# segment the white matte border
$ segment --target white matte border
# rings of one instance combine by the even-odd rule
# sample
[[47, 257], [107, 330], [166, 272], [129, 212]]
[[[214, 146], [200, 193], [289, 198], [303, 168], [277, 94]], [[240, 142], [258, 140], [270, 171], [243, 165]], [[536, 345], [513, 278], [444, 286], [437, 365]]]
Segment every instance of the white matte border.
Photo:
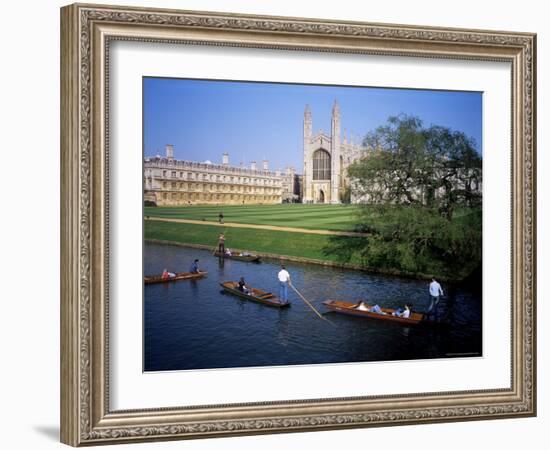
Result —
[[[511, 337], [511, 154], [511, 72], [509, 64], [503, 63], [254, 49], [113, 41], [110, 50], [110, 278], [109, 308], [110, 406], [112, 410], [375, 395], [505, 388], [510, 387]], [[483, 232], [483, 358], [423, 360], [399, 362], [360, 363], [147, 373], [142, 373], [142, 249], [142, 76], [239, 80], [483, 91], [483, 187], [484, 193]], [[356, 382], [333, 383], [328, 381], [352, 381]]]

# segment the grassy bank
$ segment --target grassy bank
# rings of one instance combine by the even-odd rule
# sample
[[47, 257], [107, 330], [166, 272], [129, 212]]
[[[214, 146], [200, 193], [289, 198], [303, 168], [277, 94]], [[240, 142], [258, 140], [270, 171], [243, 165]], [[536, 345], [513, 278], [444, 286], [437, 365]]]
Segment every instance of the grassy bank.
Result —
[[[265, 230], [227, 228], [225, 232], [227, 248], [233, 248], [244, 249], [252, 251], [332, 261], [337, 261], [336, 257], [324, 255], [323, 249], [328, 243], [328, 236]], [[145, 221], [145, 238], [159, 240], [183, 243], [207, 245], [213, 248], [217, 246], [218, 238], [221, 228], [214, 226], [152, 221]]]
[[361, 255], [365, 264], [384, 270], [394, 270], [411, 273], [430, 273], [437, 277], [455, 281], [467, 280], [476, 272], [480, 270], [482, 257], [482, 216], [480, 208], [469, 208], [457, 209], [451, 218], [442, 217], [439, 210], [423, 206], [385, 205], [377, 207], [364, 207], [358, 221], [362, 230], [368, 233], [368, 237], [363, 239], [343, 239], [338, 236], [332, 237], [326, 251], [339, 257], [340, 261], [355, 260]]
[[[232, 228], [228, 228], [225, 233], [227, 247], [232, 248], [251, 251], [268, 256], [297, 261], [318, 263], [364, 270], [376, 273], [422, 279], [428, 279], [428, 274], [408, 272], [385, 268], [369, 267], [368, 262], [356, 255], [352, 255], [344, 261], [339, 255], [327, 252], [333, 236], [318, 235], [276, 231]], [[204, 247], [215, 249], [221, 228], [215, 226], [155, 221], [145, 221], [145, 239], [153, 241]], [[360, 248], [360, 238], [338, 237], [346, 240], [350, 248]], [[445, 276], [440, 279], [447, 281]]]
[[225, 222], [292, 227], [311, 229], [320, 229], [336, 231], [353, 231], [356, 219], [355, 214], [357, 207], [342, 205], [316, 205], [294, 204], [280, 204], [276, 205], [234, 205], [228, 206], [194, 205], [179, 207], [145, 207], [145, 215], [152, 217], [200, 220], [217, 222], [219, 213], [223, 213]]
[[[284, 204], [280, 205], [254, 205], [228, 206], [194, 205], [183, 207], [146, 208], [145, 214], [151, 217], [200, 220], [202, 224], [193, 224], [145, 220], [145, 239], [176, 243], [208, 246], [213, 249], [217, 245], [219, 233], [225, 231], [227, 248], [252, 251], [266, 255], [278, 255], [311, 260], [383, 273], [421, 278], [434, 274], [441, 279], [456, 281], [470, 277], [481, 263], [481, 210], [468, 209], [458, 210], [450, 222], [432, 210], [392, 205], [383, 208], [336, 205], [318, 205]], [[209, 221], [217, 224], [220, 210], [224, 215], [225, 222], [337, 231], [361, 230], [368, 233], [368, 237], [333, 236], [276, 230], [224, 227], [209, 225]]]

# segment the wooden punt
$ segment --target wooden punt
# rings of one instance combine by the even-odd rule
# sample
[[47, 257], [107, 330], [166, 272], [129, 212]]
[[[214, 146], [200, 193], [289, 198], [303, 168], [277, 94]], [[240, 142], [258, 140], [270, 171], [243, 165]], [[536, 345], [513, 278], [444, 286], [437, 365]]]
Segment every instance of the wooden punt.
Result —
[[219, 253], [221, 252], [216, 251], [215, 253], [214, 251], [214, 256], [221, 257], [226, 259], [230, 259], [248, 262], [260, 262], [260, 256], [254, 255], [243, 256], [235, 254], [229, 255]]
[[[328, 300], [323, 302], [323, 303], [329, 310], [359, 317], [383, 320], [412, 325], [418, 324], [423, 321], [425, 315], [416, 312], [412, 312], [410, 317], [408, 318], [394, 316], [391, 314], [397, 310], [389, 308], [380, 308], [385, 314], [376, 313], [362, 310], [355, 308], [356, 303], [334, 300]], [[373, 306], [370, 305], [365, 305], [369, 308]]]
[[176, 273], [175, 276], [176, 277], [162, 278], [162, 275], [146, 276], [144, 278], [144, 283], [147, 284], [163, 283], [177, 281], [182, 280], [199, 279], [204, 277], [208, 273], [206, 272], [202, 271], [198, 273], [184, 272]]
[[246, 294], [238, 289], [238, 282], [230, 281], [220, 283], [224, 291], [233, 295], [237, 296], [246, 300], [252, 301], [264, 304], [270, 306], [281, 308], [285, 307], [290, 306], [290, 303], [282, 303], [277, 296], [271, 293], [260, 290], [261, 289], [251, 288], [252, 294]]

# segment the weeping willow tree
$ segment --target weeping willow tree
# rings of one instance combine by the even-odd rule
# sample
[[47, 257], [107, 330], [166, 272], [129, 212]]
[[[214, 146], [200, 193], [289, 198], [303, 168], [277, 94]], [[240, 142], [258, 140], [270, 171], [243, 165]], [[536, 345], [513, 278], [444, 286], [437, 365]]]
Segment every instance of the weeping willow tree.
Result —
[[367, 135], [364, 141], [364, 146], [371, 150], [349, 167], [348, 173], [353, 182], [354, 197], [366, 203], [379, 205], [390, 204], [421, 206], [437, 209], [439, 214], [451, 220], [456, 208], [481, 206], [482, 159], [476, 151], [474, 141], [461, 132], [439, 126], [423, 127], [420, 118], [403, 115], [388, 118], [387, 123]]
[[465, 278], [481, 266], [482, 213], [481, 208], [482, 159], [475, 148], [475, 142], [463, 133], [440, 126], [424, 127], [420, 118], [401, 115], [388, 118], [387, 123], [367, 135], [364, 141], [365, 155], [348, 168], [348, 174], [352, 182], [352, 199], [361, 205], [357, 213], [356, 229], [366, 233], [365, 237], [355, 238], [335, 237], [324, 251], [337, 255], [342, 261], [350, 261], [381, 270], [440, 276], [457, 280]]

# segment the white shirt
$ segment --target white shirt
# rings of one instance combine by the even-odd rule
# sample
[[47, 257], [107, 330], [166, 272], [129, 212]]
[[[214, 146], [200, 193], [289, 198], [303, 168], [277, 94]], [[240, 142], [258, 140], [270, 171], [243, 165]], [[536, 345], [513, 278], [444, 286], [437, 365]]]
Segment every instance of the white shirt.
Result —
[[430, 295], [435, 296], [443, 295], [443, 292], [440, 284], [436, 281], [432, 281], [429, 286], [429, 289]]
[[409, 318], [411, 313], [412, 312], [408, 309], [405, 309], [405, 310], [402, 315], [401, 317], [405, 318]]
[[284, 269], [282, 269], [278, 274], [278, 278], [280, 282], [287, 282], [290, 280], [290, 276], [289, 272]]

